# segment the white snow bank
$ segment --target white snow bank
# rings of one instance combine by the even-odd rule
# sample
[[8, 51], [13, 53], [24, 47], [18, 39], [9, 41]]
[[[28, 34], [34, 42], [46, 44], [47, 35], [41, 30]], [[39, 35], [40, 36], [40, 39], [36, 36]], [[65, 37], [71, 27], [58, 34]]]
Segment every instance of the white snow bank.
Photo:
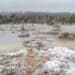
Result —
[[[37, 68], [37, 70], [35, 70], [34, 75], [38, 75], [41, 74], [41, 75], [46, 72], [47, 73], [49, 74], [47, 75], [75, 75], [75, 51], [67, 48], [65, 47], [54, 47], [56, 48], [51, 48], [47, 50], [47, 51], [53, 55], [54, 56], [49, 58], [51, 59], [49, 60], [45, 63], [43, 64], [41, 68]], [[43, 53], [46, 53], [42, 51], [41, 50], [40, 55]], [[39, 72], [40, 70], [40, 74]]]
[[51, 61], [49, 61], [44, 64], [50, 69], [52, 68], [59, 67], [60, 63], [59, 61], [55, 60]]
[[[34, 55], [35, 56], [30, 58], [34, 59], [35, 58], [39, 60], [40, 61], [44, 60], [47, 56], [49, 59], [48, 59], [44, 62], [37, 66], [36, 67], [34, 70], [33, 67], [31, 65], [27, 65], [27, 61], [26, 60], [27, 56], [29, 53], [26, 49], [17, 51], [12, 53], [9, 53], [5, 55], [1, 55], [0, 58], [0, 64], [1, 62], [0, 66], [4, 66], [2, 67], [0, 67], [0, 75], [6, 75], [11, 74], [11, 71], [14, 71], [12, 72], [17, 71], [14, 73], [17, 73], [14, 75], [28, 75], [26, 74], [28, 70], [29, 71], [33, 72], [33, 74], [31, 75], [75, 75], [75, 51], [67, 48], [65, 47], [53, 47], [55, 48], [50, 48], [47, 50], [38, 50], [34, 49], [33, 51]], [[12, 67], [15, 67], [13, 70]], [[18, 69], [18, 73], [17, 70], [17, 68]], [[6, 63], [9, 62], [8, 64]], [[1, 65], [4, 64], [6, 65]], [[6, 74], [3, 73], [5, 72]], [[29, 68], [30, 67], [32, 68]]]
[[25, 48], [24, 50], [20, 50], [12, 53], [8, 53], [8, 55], [13, 56], [22, 54], [23, 55], [27, 55], [28, 52]]

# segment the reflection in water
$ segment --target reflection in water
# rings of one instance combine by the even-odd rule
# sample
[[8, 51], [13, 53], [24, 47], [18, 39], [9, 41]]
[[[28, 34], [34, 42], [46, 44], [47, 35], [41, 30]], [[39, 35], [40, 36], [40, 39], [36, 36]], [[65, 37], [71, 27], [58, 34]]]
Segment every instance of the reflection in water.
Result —
[[69, 31], [72, 32], [70, 31], [74, 32], [75, 28], [75, 26], [71, 25], [73, 26], [59, 26], [59, 27], [57, 26], [55, 27], [43, 24], [44, 25], [32, 24], [34, 25], [30, 24], [16, 24], [18, 25], [14, 24], [15, 25], [11, 24], [13, 25], [0, 25], [0, 49], [6, 49], [21, 48], [28, 47], [32, 48], [36, 48], [41, 49], [41, 48], [45, 49], [50, 47], [59, 46], [66, 46], [72, 48], [74, 48], [75, 44], [75, 41], [73, 40], [60, 40], [57, 38], [59, 33], [68, 31], [69, 33]]

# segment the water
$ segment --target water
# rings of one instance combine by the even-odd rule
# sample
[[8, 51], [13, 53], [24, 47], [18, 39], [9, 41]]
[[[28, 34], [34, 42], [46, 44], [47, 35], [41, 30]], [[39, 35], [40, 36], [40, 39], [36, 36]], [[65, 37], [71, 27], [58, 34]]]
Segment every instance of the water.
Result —
[[60, 27], [56, 30], [56, 28], [55, 28], [52, 26], [51, 26], [44, 24], [43, 25], [39, 24], [12, 24], [8, 25], [10, 24], [6, 24], [4, 25], [0, 25], [0, 49], [1, 51], [5, 50], [3, 51], [7, 50], [5, 51], [10, 50], [8, 51], [12, 50], [26, 48], [26, 47], [29, 48], [27, 47], [31, 48], [46, 49], [50, 47], [59, 46], [63, 46], [68, 47], [74, 49], [75, 49], [75, 41], [73, 40], [62, 40], [58, 39], [58, 35], [63, 32], [70, 32], [74, 33], [75, 31], [75, 25], [64, 25]]

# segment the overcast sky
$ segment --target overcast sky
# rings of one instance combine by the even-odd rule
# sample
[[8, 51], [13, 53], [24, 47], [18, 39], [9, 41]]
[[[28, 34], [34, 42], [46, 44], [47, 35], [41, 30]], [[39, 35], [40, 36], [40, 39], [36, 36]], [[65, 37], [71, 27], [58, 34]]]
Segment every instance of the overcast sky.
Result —
[[75, 12], [75, 0], [0, 0], [0, 11], [39, 11], [52, 12]]

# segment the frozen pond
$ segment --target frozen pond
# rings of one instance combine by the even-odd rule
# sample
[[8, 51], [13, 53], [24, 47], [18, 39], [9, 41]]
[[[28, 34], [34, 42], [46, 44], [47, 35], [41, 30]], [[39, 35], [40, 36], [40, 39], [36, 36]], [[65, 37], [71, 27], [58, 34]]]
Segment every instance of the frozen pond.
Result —
[[70, 32], [74, 33], [75, 31], [75, 25], [64, 25], [57, 28], [57, 31], [55, 30], [56, 28], [54, 26], [50, 26], [45, 24], [42, 25], [38, 24], [16, 24], [18, 25], [14, 24], [8, 24], [4, 25], [0, 25], [0, 50], [2, 50], [9, 49], [7, 50], [16, 49], [28, 47], [33, 48], [40, 48], [38, 49], [42, 48], [44, 49], [56, 46], [64, 46], [75, 49], [75, 41], [73, 40], [60, 40], [58, 39], [58, 35], [63, 32]]

